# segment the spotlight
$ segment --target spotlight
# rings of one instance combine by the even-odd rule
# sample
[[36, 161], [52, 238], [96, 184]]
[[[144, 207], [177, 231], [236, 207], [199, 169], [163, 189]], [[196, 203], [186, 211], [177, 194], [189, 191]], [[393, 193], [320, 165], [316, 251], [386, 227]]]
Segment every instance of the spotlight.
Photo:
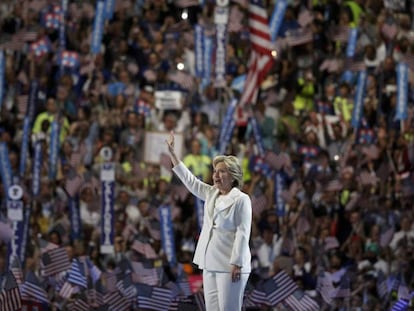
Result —
[[181, 15], [181, 18], [184, 20], [188, 19], [188, 10], [186, 9], [184, 9]]
[[184, 64], [180, 62], [178, 63], [177, 64], [177, 69], [179, 70], [183, 70], [184, 68]]

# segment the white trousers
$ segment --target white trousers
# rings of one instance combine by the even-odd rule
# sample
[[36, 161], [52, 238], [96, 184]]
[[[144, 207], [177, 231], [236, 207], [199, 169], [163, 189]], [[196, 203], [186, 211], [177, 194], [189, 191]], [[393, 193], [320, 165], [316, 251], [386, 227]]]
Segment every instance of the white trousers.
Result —
[[232, 282], [231, 273], [223, 272], [215, 272], [203, 270], [203, 287], [206, 307], [206, 311], [240, 311], [242, 308], [244, 293], [245, 288], [249, 277], [249, 273], [242, 273], [239, 281], [235, 282]]

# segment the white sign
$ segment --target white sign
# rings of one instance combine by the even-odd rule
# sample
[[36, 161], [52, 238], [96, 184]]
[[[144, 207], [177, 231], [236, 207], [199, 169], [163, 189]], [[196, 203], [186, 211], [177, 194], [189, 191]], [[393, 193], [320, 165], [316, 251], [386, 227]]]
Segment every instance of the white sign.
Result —
[[183, 97], [183, 93], [179, 91], [167, 90], [163, 90], [165, 91], [156, 91], [155, 94], [155, 107], [161, 110], [180, 110], [182, 109]]
[[216, 6], [215, 8], [214, 17], [214, 23], [217, 24], [226, 24], [228, 23], [229, 15], [229, 8], [227, 7]]
[[[145, 132], [144, 153], [144, 161], [155, 164], [159, 164], [160, 157], [164, 153], [169, 154], [168, 148], [166, 142], [168, 140], [170, 133], [166, 132]], [[181, 159], [183, 155], [184, 141], [183, 135], [179, 133], [175, 133], [174, 138], [175, 152], [178, 158]]]
[[22, 221], [23, 219], [23, 202], [20, 200], [8, 200], [7, 203], [7, 218], [13, 221]]
[[100, 180], [103, 181], [114, 181], [115, 179], [115, 167], [114, 163], [102, 163], [101, 165]]

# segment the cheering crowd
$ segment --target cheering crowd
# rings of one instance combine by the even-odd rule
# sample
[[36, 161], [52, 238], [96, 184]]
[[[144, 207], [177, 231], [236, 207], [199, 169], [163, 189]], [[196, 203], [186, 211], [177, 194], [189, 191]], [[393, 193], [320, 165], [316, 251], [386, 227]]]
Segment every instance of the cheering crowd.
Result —
[[[184, 164], [201, 179], [211, 183], [212, 159], [220, 153], [236, 155], [244, 166], [244, 191], [250, 195], [254, 214], [251, 239], [252, 270], [245, 294], [245, 310], [412, 310], [414, 285], [414, 177], [413, 173], [414, 157], [414, 6], [410, 1], [388, 0], [360, 0], [262, 1], [269, 20], [274, 51], [268, 70], [256, 73], [261, 77], [254, 102], [240, 103], [251, 82], [249, 10], [252, 1], [229, 1], [226, 32], [224, 68], [219, 67], [215, 50], [218, 25], [215, 1], [122, 0], [108, 1], [1, 0], [0, 7], [0, 172], [1, 176], [0, 267], [0, 310], [49, 310], [203, 310], [201, 274], [191, 262], [200, 230], [202, 203], [194, 198], [171, 172], [170, 158], [162, 151], [165, 137], [174, 130]], [[197, 27], [204, 33], [203, 49], [198, 48]], [[167, 207], [170, 223], [164, 223], [160, 211]], [[14, 186], [22, 190], [22, 196], [10, 194]], [[107, 232], [114, 238], [108, 245]]]

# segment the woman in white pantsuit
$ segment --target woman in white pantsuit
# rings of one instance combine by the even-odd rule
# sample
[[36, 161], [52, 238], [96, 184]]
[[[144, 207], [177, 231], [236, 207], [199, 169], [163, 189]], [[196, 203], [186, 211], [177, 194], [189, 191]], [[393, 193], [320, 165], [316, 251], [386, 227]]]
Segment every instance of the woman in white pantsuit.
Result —
[[167, 142], [171, 157], [174, 172], [188, 189], [193, 194], [205, 202], [204, 207], [204, 216], [203, 225], [194, 255], [193, 261], [203, 272], [203, 287], [207, 311], [240, 311], [242, 307], [244, 291], [251, 269], [251, 255], [249, 246], [252, 218], [251, 200], [247, 194], [243, 193], [240, 189], [242, 185], [242, 170], [237, 158], [233, 156], [218, 156], [213, 159], [213, 186], [205, 183], [196, 178], [184, 164], [178, 160], [174, 150], [174, 136], [172, 132]]

